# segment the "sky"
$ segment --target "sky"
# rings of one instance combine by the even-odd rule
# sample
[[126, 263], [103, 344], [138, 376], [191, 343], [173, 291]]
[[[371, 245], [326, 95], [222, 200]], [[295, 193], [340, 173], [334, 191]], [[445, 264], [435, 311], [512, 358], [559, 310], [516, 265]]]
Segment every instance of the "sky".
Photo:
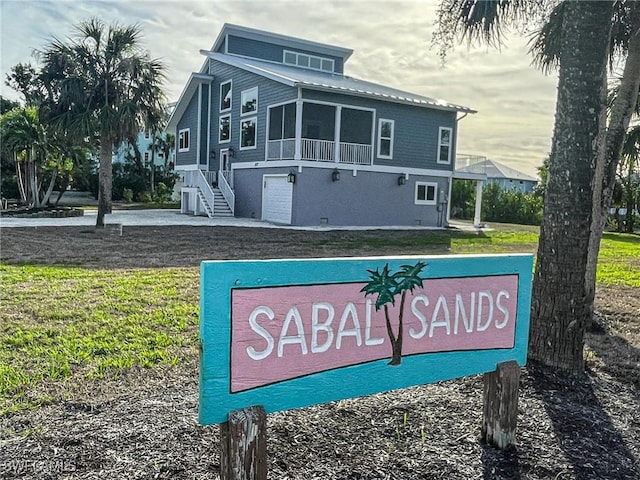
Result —
[[550, 151], [556, 96], [557, 72], [545, 75], [531, 65], [526, 35], [516, 32], [506, 36], [500, 49], [484, 46], [470, 46], [464, 41], [448, 53], [444, 66], [432, 40], [439, 0], [405, 1], [385, 0], [303, 0], [289, 1], [267, 0], [255, 1], [233, 0], [182, 1], [176, 0], [0, 0], [0, 62], [2, 81], [0, 92], [3, 97], [18, 100], [20, 96], [5, 84], [6, 74], [19, 62], [37, 63], [33, 56], [34, 50], [43, 49], [53, 36], [63, 39], [72, 34], [74, 24], [95, 16], [107, 23], [139, 24], [143, 31], [143, 45], [153, 57], [163, 61], [167, 69], [166, 93], [169, 101], [177, 101], [191, 72], [199, 71], [204, 61], [199, 49], [210, 49], [225, 22], [353, 49], [354, 53], [345, 65], [345, 74], [410, 92], [467, 106], [479, 111], [459, 121], [457, 152], [487, 157], [533, 176]]

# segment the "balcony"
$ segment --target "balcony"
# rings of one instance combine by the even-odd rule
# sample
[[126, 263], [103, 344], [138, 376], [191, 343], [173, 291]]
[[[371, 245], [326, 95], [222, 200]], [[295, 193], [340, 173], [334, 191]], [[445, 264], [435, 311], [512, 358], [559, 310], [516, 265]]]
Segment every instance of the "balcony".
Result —
[[485, 156], [462, 154], [457, 154], [455, 160], [455, 172], [475, 174], [486, 175], [486, 160], [487, 160]]

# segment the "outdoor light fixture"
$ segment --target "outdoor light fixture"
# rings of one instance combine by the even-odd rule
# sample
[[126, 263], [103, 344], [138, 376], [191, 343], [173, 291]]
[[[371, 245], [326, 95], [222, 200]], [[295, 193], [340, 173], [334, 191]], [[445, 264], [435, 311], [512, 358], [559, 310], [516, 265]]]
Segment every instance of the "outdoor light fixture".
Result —
[[338, 169], [336, 169], [338, 168], [334, 169], [331, 175], [331, 178], [333, 182], [336, 182], [340, 180], [340, 173]]
[[235, 149], [234, 151], [233, 147], [229, 147], [228, 150], [228, 156], [230, 157], [234, 157], [235, 155]]
[[397, 182], [398, 185], [401, 186], [406, 184], [406, 178], [404, 174], [398, 177]]
[[215, 150], [211, 150], [210, 156], [211, 160], [215, 160], [216, 158], [216, 154]]
[[293, 170], [290, 170], [289, 174], [287, 176], [287, 182], [290, 183], [294, 184], [296, 180], [296, 176]]

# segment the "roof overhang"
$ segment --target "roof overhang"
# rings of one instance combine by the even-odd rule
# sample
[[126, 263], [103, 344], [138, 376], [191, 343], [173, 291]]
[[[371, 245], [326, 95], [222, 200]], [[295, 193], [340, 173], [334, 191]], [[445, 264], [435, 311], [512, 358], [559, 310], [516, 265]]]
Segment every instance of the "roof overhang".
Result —
[[214, 76], [193, 72], [191, 75], [186, 85], [183, 90], [175, 107], [165, 128], [165, 131], [174, 134], [177, 128], [177, 124], [182, 117], [189, 104], [190, 101], [197, 88], [202, 84], [209, 84], [214, 80]]

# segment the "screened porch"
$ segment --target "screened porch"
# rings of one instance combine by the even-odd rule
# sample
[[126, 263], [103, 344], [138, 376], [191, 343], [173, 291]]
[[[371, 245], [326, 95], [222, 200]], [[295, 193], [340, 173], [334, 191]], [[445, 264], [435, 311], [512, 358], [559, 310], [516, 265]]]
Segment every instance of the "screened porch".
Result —
[[373, 153], [373, 110], [300, 101], [269, 108], [268, 123], [267, 160], [281, 160], [288, 159], [362, 165], [372, 165]]

